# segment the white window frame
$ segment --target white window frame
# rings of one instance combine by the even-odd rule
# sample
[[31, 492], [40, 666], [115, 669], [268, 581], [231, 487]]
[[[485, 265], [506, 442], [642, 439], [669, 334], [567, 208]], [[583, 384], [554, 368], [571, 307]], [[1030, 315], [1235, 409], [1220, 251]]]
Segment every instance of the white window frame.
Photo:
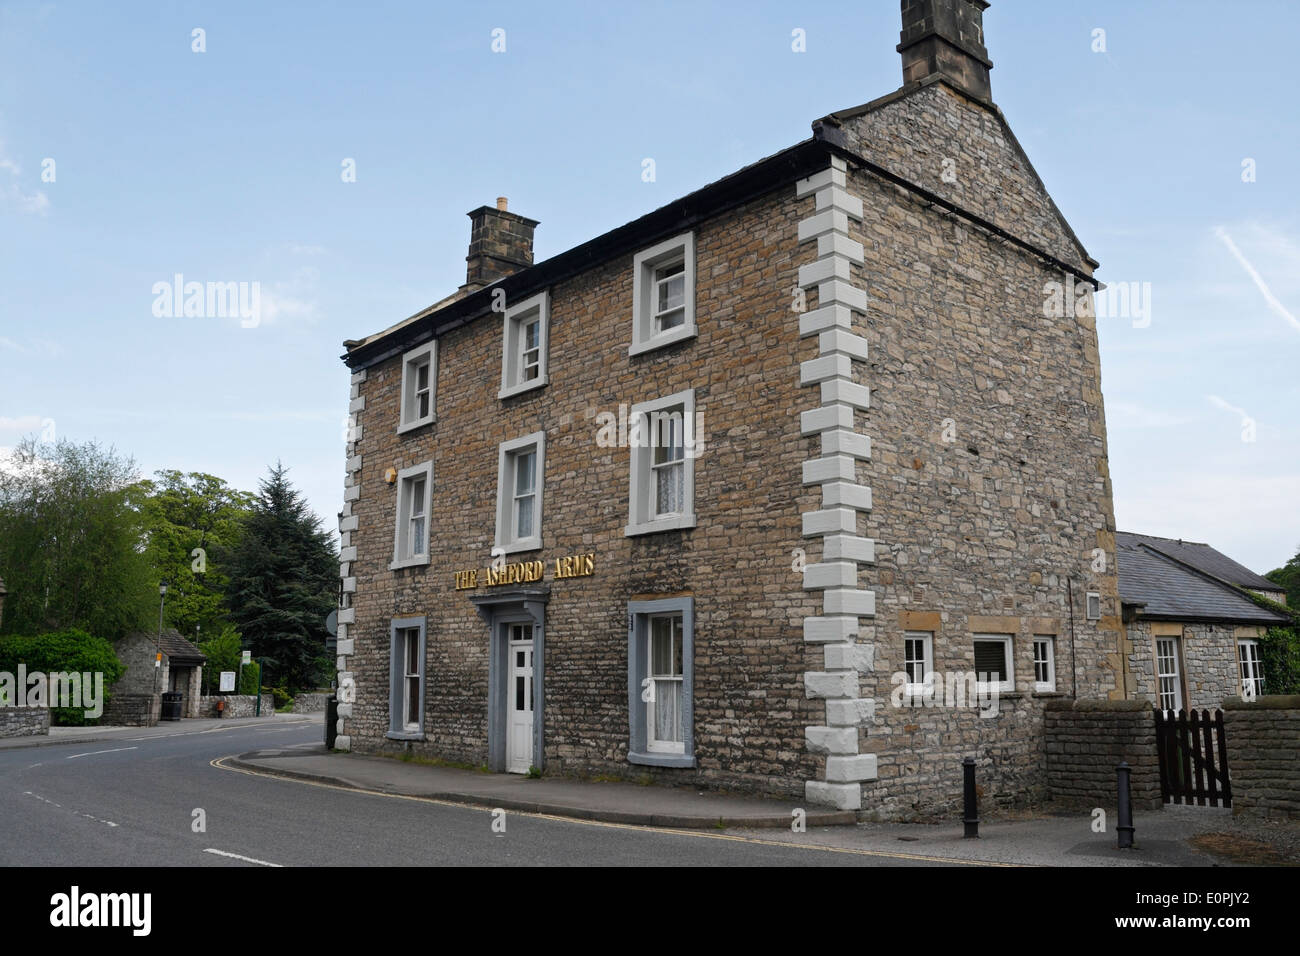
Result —
[[[433, 476], [432, 460], [399, 471], [395, 486], [396, 491], [394, 549], [390, 570], [413, 566], [428, 565], [431, 535], [431, 511]], [[408, 488], [414, 480], [420, 477], [425, 479], [423, 502], [424, 530], [422, 545], [423, 554], [412, 553], [410, 538], [411, 502]]]
[[[498, 398], [502, 399], [548, 385], [548, 356], [550, 295], [549, 290], [533, 296], [507, 309], [503, 319], [503, 331], [502, 378]], [[523, 327], [535, 317], [538, 324], [538, 376], [532, 379], [524, 380]]]
[[[912, 699], [922, 699], [927, 696], [933, 696], [934, 688], [933, 676], [927, 677], [934, 674], [933, 639], [933, 632], [925, 631], [905, 631], [902, 661], [902, 670], [909, 679], [904, 683], [904, 697]], [[907, 672], [908, 663], [907, 642], [918, 640], [923, 641], [921, 668], [921, 683], [913, 682]]]
[[[404, 353], [402, 360], [402, 374], [398, 434], [418, 428], [436, 421], [437, 340], [435, 339]], [[418, 407], [416, 391], [417, 383], [416, 370], [427, 359], [429, 368], [429, 409], [427, 415], [420, 417], [416, 414]]]
[[[1055, 635], [1047, 634], [1034, 634], [1033, 639], [1033, 673], [1034, 691], [1042, 693], [1051, 693], [1056, 691], [1055, 656]], [[1045, 661], [1048, 681], [1042, 681], [1038, 680], [1038, 666], [1039, 662], [1038, 649], [1040, 645], [1046, 645], [1046, 652]]]
[[[649, 753], [685, 754], [685, 729], [683, 725], [681, 741], [660, 741], [655, 738], [655, 726], [657, 717], [658, 695], [657, 687], [660, 682], [676, 682], [679, 686], [679, 695], [684, 695], [685, 620], [682, 611], [648, 614], [645, 627], [647, 680], [656, 685], [656, 691], [650, 695], [653, 699], [646, 703], [646, 748]], [[677, 641], [683, 660], [683, 670], [679, 674], [667, 677], [656, 677], [653, 673], [653, 650], [655, 620], [670, 620], [670, 639]], [[683, 705], [679, 704], [678, 720], [680, 725], [685, 718]], [[678, 696], [684, 702], [685, 696]]]
[[[633, 405], [629, 413], [629, 448], [630, 470], [629, 493], [629, 517], [624, 536], [633, 536], [696, 527], [696, 518], [694, 504], [694, 465], [700, 439], [695, 433], [695, 403], [694, 388], [661, 398]], [[682, 511], [662, 515], [655, 514], [653, 463], [654, 455], [652, 423], [655, 415], [669, 414], [679, 407], [682, 415], [684, 447], [682, 493]]]
[[[1090, 592], [1086, 592], [1085, 605], [1085, 609], [1086, 619], [1091, 621], [1096, 620], [1100, 620], [1102, 612], [1101, 603], [1101, 598], [1099, 592]], [[1093, 607], [1095, 601], [1096, 610], [1094, 614]]]
[[[1154, 637], [1155, 664], [1156, 680], [1155, 689], [1157, 706], [1162, 710], [1176, 712], [1187, 709], [1187, 702], [1184, 697], [1183, 684], [1182, 639], [1178, 636], [1162, 635]], [[1164, 707], [1162, 682], [1167, 679], [1173, 679], [1173, 693], [1175, 706], [1171, 708]], [[1172, 655], [1162, 655], [1160, 652], [1161, 642], [1169, 641], [1172, 651]], [[1163, 659], [1171, 659], [1173, 663], [1173, 671], [1161, 670]]]
[[[507, 554], [541, 549], [542, 545], [542, 530], [545, 460], [545, 432], [539, 431], [500, 444], [499, 449], [495, 545]], [[523, 537], [515, 535], [515, 479], [516, 475], [515, 460], [520, 452], [535, 451], [534, 485], [533, 534]]]
[[977, 664], [975, 665], [977, 693], [983, 694], [995, 691], [999, 694], [1013, 693], [1015, 689], [1014, 658], [1014, 635], [1009, 634], [985, 633], [977, 633], [972, 635], [972, 655], [975, 641], [998, 642], [1004, 644], [1004, 661], [1007, 679], [1003, 681], [991, 681], [987, 682], [980, 680]]
[[1237, 641], [1238, 650], [1239, 682], [1242, 695], [1245, 696], [1248, 682], [1253, 682], [1255, 686], [1255, 698], [1264, 695], [1264, 680], [1262, 670], [1262, 663], [1259, 653], [1259, 640], [1255, 638], [1242, 638]]
[[[693, 232], [687, 232], [659, 243], [634, 255], [633, 260], [633, 335], [628, 355], [636, 355], [697, 336], [695, 303], [696, 292], [695, 236]], [[660, 333], [655, 330], [655, 271], [679, 261], [683, 264], [684, 284], [683, 323]]]

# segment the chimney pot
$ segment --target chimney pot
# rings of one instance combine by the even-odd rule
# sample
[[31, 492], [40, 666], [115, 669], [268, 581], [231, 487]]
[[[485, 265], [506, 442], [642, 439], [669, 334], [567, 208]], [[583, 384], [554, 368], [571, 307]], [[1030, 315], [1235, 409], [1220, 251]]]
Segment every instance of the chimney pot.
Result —
[[500, 211], [507, 211], [508, 202], [507, 197], [499, 196], [496, 201], [497, 209]]

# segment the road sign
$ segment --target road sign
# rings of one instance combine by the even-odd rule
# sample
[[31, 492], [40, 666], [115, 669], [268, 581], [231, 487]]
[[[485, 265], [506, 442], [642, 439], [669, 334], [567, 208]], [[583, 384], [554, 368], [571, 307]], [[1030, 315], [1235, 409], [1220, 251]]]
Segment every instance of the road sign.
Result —
[[251, 663], [251, 650], [243, 650], [242, 655], [241, 664], [247, 665]]

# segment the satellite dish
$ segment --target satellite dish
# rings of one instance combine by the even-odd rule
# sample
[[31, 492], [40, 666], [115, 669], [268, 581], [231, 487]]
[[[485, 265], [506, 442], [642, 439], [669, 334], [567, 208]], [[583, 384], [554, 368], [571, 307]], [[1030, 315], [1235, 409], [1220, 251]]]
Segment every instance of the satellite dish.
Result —
[[325, 628], [331, 636], [337, 636], [338, 616], [338, 611], [335, 610], [330, 612], [325, 619]]

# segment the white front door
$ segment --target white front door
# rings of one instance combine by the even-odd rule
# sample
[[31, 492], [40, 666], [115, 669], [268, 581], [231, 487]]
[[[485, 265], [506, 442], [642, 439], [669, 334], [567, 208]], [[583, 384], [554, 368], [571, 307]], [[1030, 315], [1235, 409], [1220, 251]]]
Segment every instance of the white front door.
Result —
[[506, 759], [508, 772], [527, 773], [533, 762], [533, 626], [526, 624], [509, 624], [508, 629], [509, 636], [508, 647], [509, 660], [508, 677], [507, 736]]

